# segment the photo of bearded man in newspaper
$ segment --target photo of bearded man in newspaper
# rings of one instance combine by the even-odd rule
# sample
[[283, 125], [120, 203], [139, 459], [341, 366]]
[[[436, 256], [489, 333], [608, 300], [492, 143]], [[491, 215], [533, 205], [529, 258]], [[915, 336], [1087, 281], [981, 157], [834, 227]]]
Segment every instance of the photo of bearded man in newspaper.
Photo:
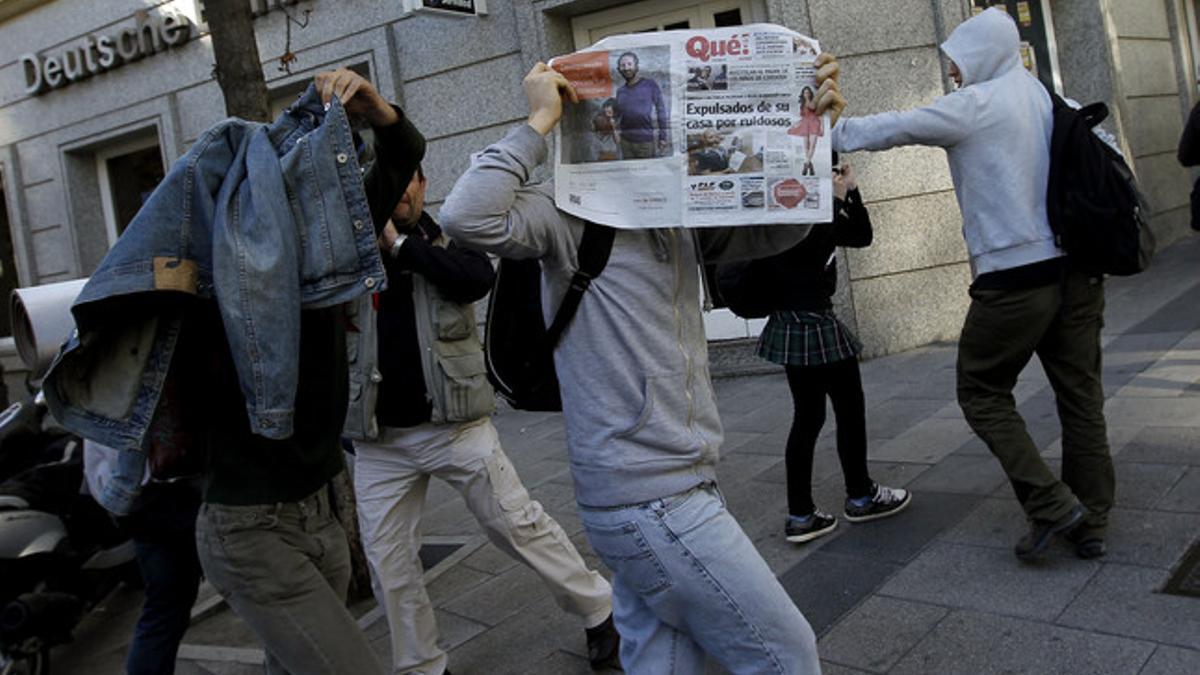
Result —
[[563, 161], [570, 164], [669, 157], [675, 153], [671, 143], [671, 109], [670, 48], [666, 46], [650, 46], [626, 51], [585, 52], [556, 60], [555, 66], [575, 84], [581, 101], [565, 109], [562, 119]]

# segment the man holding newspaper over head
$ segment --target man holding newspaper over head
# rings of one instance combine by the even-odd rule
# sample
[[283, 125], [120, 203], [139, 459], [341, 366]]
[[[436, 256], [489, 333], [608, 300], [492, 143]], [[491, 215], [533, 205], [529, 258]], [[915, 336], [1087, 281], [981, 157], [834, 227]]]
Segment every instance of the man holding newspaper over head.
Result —
[[[820, 671], [813, 631], [727, 508], [716, 484], [715, 467], [723, 434], [708, 370], [706, 341], [700, 309], [699, 265], [702, 260], [750, 258], [785, 250], [807, 235], [808, 225], [685, 228], [679, 213], [672, 223], [616, 229], [607, 266], [592, 282], [555, 351], [573, 478], [580, 515], [593, 549], [613, 572], [614, 618], [622, 637], [621, 662], [629, 673], [704, 672], [706, 654], [732, 673], [814, 673]], [[543, 63], [536, 64], [522, 82], [529, 104], [529, 120], [477, 155], [439, 212], [446, 232], [459, 244], [509, 257], [541, 259], [546, 312], [553, 314], [573, 276], [585, 221], [556, 205], [554, 182], [532, 183], [531, 174], [548, 157], [545, 137], [564, 115], [564, 98], [578, 108], [581, 95], [571, 81]], [[823, 55], [806, 65], [818, 86], [817, 109], [836, 118], [845, 105], [837, 86], [838, 63], [831, 55]], [[625, 49], [615, 49], [610, 57], [593, 57], [606, 68]], [[611, 90], [611, 83], [590, 93], [601, 103]], [[672, 202], [690, 178], [681, 169]], [[685, 168], [687, 158], [678, 154], [669, 160]]]

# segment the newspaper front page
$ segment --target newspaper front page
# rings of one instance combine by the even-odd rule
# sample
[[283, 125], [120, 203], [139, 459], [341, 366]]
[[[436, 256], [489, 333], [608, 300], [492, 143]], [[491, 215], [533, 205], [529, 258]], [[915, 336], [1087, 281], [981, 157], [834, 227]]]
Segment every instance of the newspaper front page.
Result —
[[658, 32], [608, 37], [582, 51], [553, 59], [549, 64], [573, 83], [581, 101], [567, 104], [556, 132], [556, 206], [578, 217], [619, 228], [692, 227], [827, 222], [832, 219], [832, 173], [828, 118], [815, 113], [817, 41], [777, 25], [756, 24], [728, 28]]

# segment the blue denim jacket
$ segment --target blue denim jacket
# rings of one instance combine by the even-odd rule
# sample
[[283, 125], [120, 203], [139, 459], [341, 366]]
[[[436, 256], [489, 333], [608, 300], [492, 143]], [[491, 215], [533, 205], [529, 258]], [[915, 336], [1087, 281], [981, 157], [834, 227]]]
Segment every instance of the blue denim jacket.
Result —
[[253, 433], [276, 439], [290, 437], [298, 372], [300, 311], [340, 304], [385, 287], [386, 281], [348, 120], [336, 98], [326, 112], [313, 86], [270, 126], [230, 118], [211, 128], [174, 165], [97, 268], [72, 306], [77, 327], [46, 375], [43, 386], [52, 413], [66, 428], [88, 439], [125, 451], [100, 500], [111, 511], [124, 512], [131, 506], [145, 467], [144, 443], [156, 410], [182, 325], [181, 312], [172, 310], [172, 293], [217, 299]]

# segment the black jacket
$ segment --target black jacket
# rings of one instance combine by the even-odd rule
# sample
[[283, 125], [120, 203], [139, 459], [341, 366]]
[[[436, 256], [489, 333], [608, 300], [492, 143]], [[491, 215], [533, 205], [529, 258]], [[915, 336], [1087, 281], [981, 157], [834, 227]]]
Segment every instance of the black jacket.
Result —
[[1180, 139], [1177, 155], [1178, 161], [1185, 167], [1200, 165], [1200, 103], [1197, 103], [1191, 111]]
[[775, 310], [820, 311], [832, 308], [831, 299], [837, 287], [836, 247], [867, 247], [873, 242], [873, 230], [869, 215], [859, 192], [857, 188], [847, 193], [845, 200], [835, 200], [833, 222], [814, 225], [807, 237], [791, 249], [764, 260], [761, 268], [765, 278], [764, 288], [778, 289], [773, 300]]
[[416, 328], [412, 275], [421, 275], [446, 299], [463, 305], [484, 298], [491, 289], [495, 270], [485, 254], [460, 247], [451, 242], [445, 248], [432, 244], [441, 234], [440, 228], [426, 212], [420, 219], [409, 231], [395, 258], [385, 252], [384, 260], [389, 286], [379, 297], [378, 318], [378, 368], [382, 376], [376, 408], [376, 418], [381, 426], [408, 427], [431, 421], [431, 406], [421, 374], [423, 368]]

